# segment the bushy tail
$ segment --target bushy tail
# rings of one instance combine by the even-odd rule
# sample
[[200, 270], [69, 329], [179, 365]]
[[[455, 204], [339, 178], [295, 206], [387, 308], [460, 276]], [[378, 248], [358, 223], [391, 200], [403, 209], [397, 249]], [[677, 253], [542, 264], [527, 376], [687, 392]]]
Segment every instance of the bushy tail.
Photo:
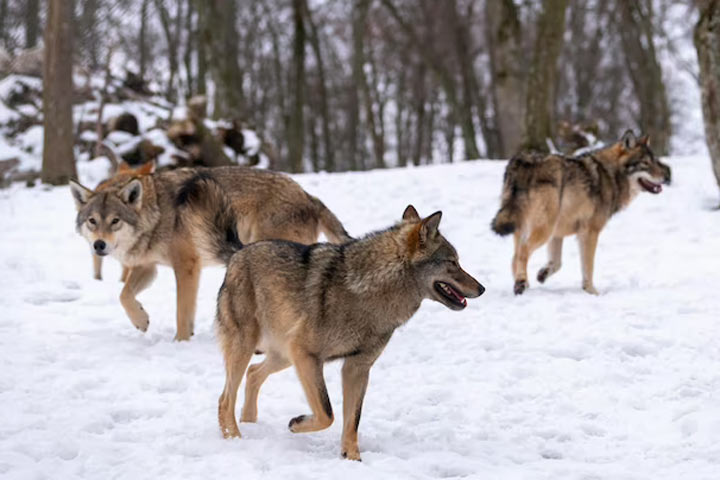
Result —
[[491, 227], [494, 232], [502, 236], [508, 235], [514, 232], [516, 228], [516, 222], [515, 217], [516, 217], [514, 205], [510, 202], [507, 204], [503, 204], [491, 223]]
[[237, 217], [228, 197], [220, 184], [209, 170], [200, 170], [184, 182], [177, 195], [175, 203], [180, 213], [177, 218], [179, 222], [186, 222], [191, 225], [189, 230], [202, 236], [202, 241], [210, 247], [220, 261], [227, 263], [232, 255], [243, 247], [238, 235], [237, 226]]
[[324, 204], [320, 199], [311, 195], [308, 195], [310, 199], [315, 206], [319, 222], [320, 227], [322, 231], [331, 243], [340, 244], [352, 240], [352, 238], [345, 229], [343, 225], [340, 221]]

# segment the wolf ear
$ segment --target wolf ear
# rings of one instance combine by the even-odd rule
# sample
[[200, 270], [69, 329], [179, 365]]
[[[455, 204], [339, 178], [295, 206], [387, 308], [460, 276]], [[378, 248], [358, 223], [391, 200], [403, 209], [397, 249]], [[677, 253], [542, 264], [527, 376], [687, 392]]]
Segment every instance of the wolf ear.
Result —
[[136, 169], [135, 173], [139, 175], [143, 175], [152, 174], [155, 170], [155, 162], [154, 160], [150, 160]]
[[628, 129], [623, 135], [621, 139], [621, 143], [626, 150], [629, 150], [635, 148], [637, 144], [637, 139], [634, 133], [631, 129]]
[[414, 221], [419, 221], [420, 217], [418, 213], [415, 208], [411, 205], [408, 205], [404, 211], [402, 218], [403, 220]]
[[140, 208], [141, 204], [143, 188], [140, 180], [136, 178], [131, 181], [125, 186], [122, 188], [118, 194], [123, 201], [127, 204], [136, 208]]
[[427, 240], [432, 238], [438, 233], [438, 229], [439, 225], [442, 215], [442, 211], [437, 211], [431, 215], [426, 218], [422, 220], [419, 233], [420, 244], [425, 244]]
[[79, 210], [87, 203], [94, 193], [93, 191], [70, 179], [70, 187], [71, 191], [77, 210]]

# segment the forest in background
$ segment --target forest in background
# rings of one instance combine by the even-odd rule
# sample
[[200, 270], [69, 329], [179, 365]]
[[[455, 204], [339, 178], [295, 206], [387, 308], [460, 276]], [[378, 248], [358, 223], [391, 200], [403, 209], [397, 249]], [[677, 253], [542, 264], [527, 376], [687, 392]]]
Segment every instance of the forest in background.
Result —
[[[111, 75], [174, 107], [202, 94], [208, 98], [207, 114], [254, 131], [273, 154], [271, 168], [292, 172], [359, 170], [483, 158], [507, 158], [521, 148], [570, 152], [600, 141], [613, 141], [628, 127], [650, 134], [655, 152], [667, 155], [682, 106], [672, 98], [663, 59], [672, 58], [677, 71], [700, 82], [704, 70], [679, 47], [701, 37], [694, 29], [704, 18], [715, 42], [719, 29], [714, 29], [716, 0], [553, 0], [531, 1], [505, 0], [266, 0], [261, 2], [242, 0], [0, 0], [0, 64], [12, 65], [19, 58], [41, 50], [45, 72], [56, 79], [45, 87], [45, 123], [54, 121], [49, 107], [63, 109], [70, 83], [59, 81], [72, 64], [76, 75]], [[50, 145], [68, 144], [70, 133], [60, 131]], [[49, 148], [44, 151], [65, 152], [57, 162], [64, 162], [69, 148]]]

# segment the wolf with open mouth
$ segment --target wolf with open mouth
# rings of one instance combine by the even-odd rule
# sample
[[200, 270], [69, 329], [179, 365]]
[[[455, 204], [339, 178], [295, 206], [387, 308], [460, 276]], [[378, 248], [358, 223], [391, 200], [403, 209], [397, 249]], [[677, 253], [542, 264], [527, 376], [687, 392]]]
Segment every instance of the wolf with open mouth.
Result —
[[658, 195], [662, 190], [662, 184], [670, 184], [671, 168], [656, 158], [650, 147], [648, 136], [637, 138], [629, 129], [620, 141], [608, 147], [576, 157], [567, 157], [555, 154], [521, 153], [511, 159], [505, 171], [501, 206], [491, 225], [492, 229], [500, 235], [514, 234], [515, 251], [512, 263], [515, 295], [522, 294], [528, 286], [527, 265], [530, 256], [538, 248], [548, 242], [549, 262], [538, 272], [537, 279], [541, 284], [560, 269], [563, 238], [575, 234], [579, 240], [582, 266], [583, 289], [589, 293], [597, 294], [593, 281], [594, 258], [599, 234], [611, 216], [628, 205], [640, 191]]
[[290, 421], [289, 428], [294, 433], [318, 431], [331, 425], [334, 417], [323, 377], [323, 363], [342, 358], [343, 410], [342, 457], [360, 461], [357, 437], [358, 426], [370, 368], [382, 352], [394, 331], [412, 317], [424, 299], [432, 299], [454, 310], [463, 310], [467, 304], [466, 298], [479, 297], [485, 288], [459, 266], [457, 252], [438, 230], [442, 212], [437, 212], [422, 220], [412, 206], [407, 206], [401, 222], [392, 227], [340, 245], [326, 244], [303, 245], [281, 241], [262, 241], [243, 247], [230, 260], [224, 282], [218, 295], [217, 330], [226, 365], [226, 384], [219, 401], [219, 425], [225, 437], [240, 437], [235, 415], [235, 405], [239, 386], [252, 355], [257, 351], [265, 352], [265, 360], [248, 368], [241, 422], [255, 422], [257, 418], [257, 400], [259, 389], [269, 375], [294, 365], [311, 408], [312, 414], [297, 416]]

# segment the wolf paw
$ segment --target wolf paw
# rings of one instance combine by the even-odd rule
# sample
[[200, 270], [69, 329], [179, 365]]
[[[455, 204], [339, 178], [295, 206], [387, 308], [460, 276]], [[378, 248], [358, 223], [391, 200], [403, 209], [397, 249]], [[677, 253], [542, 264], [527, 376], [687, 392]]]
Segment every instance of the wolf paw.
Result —
[[341, 454], [342, 458], [350, 460], [362, 462], [362, 460], [358, 449], [356, 447], [355, 449], [343, 450]]
[[588, 293], [594, 295], [599, 295], [599, 293], [593, 285], [583, 285], [583, 290]]
[[515, 282], [514, 287], [514, 294], [517, 295], [521, 295], [528, 287], [528, 282], [525, 280], [519, 280]]
[[547, 267], [543, 267], [538, 271], [537, 278], [538, 282], [542, 284], [546, 281], [550, 274], [550, 269]]
[[302, 423], [306, 421], [307, 417], [307, 415], [301, 415], [291, 419], [288, 425], [289, 430], [294, 433], [298, 433], [299, 432], [299, 428], [298, 428]]
[[132, 324], [139, 330], [143, 332], [147, 331], [149, 324], [149, 316], [141, 306], [140, 309], [130, 317]]

